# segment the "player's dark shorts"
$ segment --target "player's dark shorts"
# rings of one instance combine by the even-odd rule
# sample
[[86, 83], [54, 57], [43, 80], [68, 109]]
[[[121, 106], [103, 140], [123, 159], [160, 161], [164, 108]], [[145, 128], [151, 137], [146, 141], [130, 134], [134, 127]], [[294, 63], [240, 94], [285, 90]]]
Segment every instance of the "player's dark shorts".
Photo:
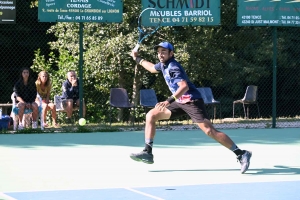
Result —
[[176, 101], [171, 103], [167, 108], [168, 109], [171, 111], [171, 119], [176, 118], [183, 115], [188, 114], [194, 123], [200, 123], [204, 121], [204, 119], [209, 119], [208, 115], [206, 111], [203, 99], [197, 99], [190, 102], [183, 104], [176, 102]]

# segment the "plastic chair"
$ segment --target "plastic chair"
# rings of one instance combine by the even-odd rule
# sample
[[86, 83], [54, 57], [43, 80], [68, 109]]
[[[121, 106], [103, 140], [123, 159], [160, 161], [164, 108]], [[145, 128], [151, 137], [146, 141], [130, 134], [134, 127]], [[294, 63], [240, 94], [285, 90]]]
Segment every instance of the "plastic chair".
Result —
[[221, 102], [214, 99], [214, 97], [212, 91], [210, 87], [200, 87], [202, 88], [197, 88], [199, 92], [200, 92], [204, 102], [207, 105], [212, 105], [213, 107], [213, 119], [216, 119], [216, 104], [219, 104], [220, 108], [220, 120], [222, 117], [221, 106]]
[[145, 111], [145, 113], [147, 108], [154, 108], [155, 106], [158, 102], [156, 94], [154, 90], [152, 89], [143, 89], [141, 90], [140, 91], [140, 104], [144, 109]]
[[[238, 103], [243, 103], [244, 115], [247, 120], [249, 117], [249, 105], [252, 104], [256, 104], [257, 106], [258, 111], [258, 115], [260, 118], [260, 113], [257, 99], [258, 87], [253, 85], [249, 85], [246, 90], [244, 97], [244, 98], [239, 100], [233, 101], [233, 119], [234, 117], [235, 104]], [[248, 105], [247, 107], [247, 111], [246, 113], [245, 104]]]
[[[64, 104], [66, 103], [67, 99], [63, 98], [59, 95], [54, 95], [54, 103], [56, 110], [56, 112], [63, 112], [63, 113], [67, 111], [64, 108]], [[73, 107], [73, 112], [75, 111], [79, 111], [79, 106], [75, 106], [77, 107]], [[72, 114], [72, 118], [73, 122], [76, 121], [76, 117], [77, 115]]]
[[129, 99], [128, 94], [126, 89], [122, 88], [111, 88], [110, 91], [110, 98], [109, 102], [110, 106], [110, 126], [111, 124], [111, 109], [112, 107], [119, 108], [133, 108], [134, 113], [133, 116], [133, 124], [134, 126], [135, 112], [135, 105], [129, 102]]
[[207, 97], [205, 92], [204, 87], [201, 87], [196, 89], [201, 93], [202, 98], [204, 102], [204, 104], [207, 104], [208, 102]]
[[213, 105], [214, 109], [214, 119], [216, 119], [216, 104], [219, 104], [220, 108], [220, 120], [222, 117], [221, 106], [221, 102], [214, 99], [214, 97], [212, 91], [210, 87], [204, 87], [205, 95], [206, 93], [207, 104], [212, 105]]
[[59, 112], [64, 112], [63, 103], [65, 100], [66, 99], [64, 99], [60, 96], [59, 95], [55, 95], [54, 98], [54, 104], [56, 107], [56, 111]]
[[[17, 106], [15, 93], [12, 93], [11, 97], [12, 103], [12, 110], [13, 126], [13, 130], [16, 132], [19, 121], [19, 117], [18, 115], [19, 109]], [[24, 112], [22, 123], [24, 127], [24, 128], [29, 127], [31, 119], [32, 109], [25, 109]], [[44, 130], [44, 126], [42, 118], [42, 108], [40, 105], [38, 108], [38, 116], [37, 121], [40, 120], [40, 124], [41, 130]], [[42, 98], [37, 93], [37, 98], [39, 99], [40, 103], [41, 106], [42, 104]]]
[[[54, 104], [56, 107], [56, 111], [59, 112], [66, 112], [64, 108], [64, 105], [63, 105], [67, 100], [67, 99], [60, 97], [62, 96], [56, 95], [54, 97]], [[77, 111], [78, 110], [79, 112], [79, 106], [75, 106], [77, 107], [73, 107], [73, 111]]]

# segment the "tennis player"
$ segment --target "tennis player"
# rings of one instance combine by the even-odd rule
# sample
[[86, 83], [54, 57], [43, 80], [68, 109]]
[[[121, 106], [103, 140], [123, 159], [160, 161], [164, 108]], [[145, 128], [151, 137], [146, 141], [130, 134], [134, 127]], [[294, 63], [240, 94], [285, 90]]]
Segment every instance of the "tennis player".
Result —
[[153, 48], [157, 53], [158, 58], [160, 62], [155, 64], [145, 60], [138, 56], [138, 52], [132, 51], [131, 56], [136, 62], [147, 70], [152, 73], [157, 73], [162, 72], [165, 80], [172, 94], [171, 96], [164, 101], [157, 103], [155, 107], [148, 112], [146, 116], [145, 135], [145, 147], [143, 151], [138, 153], [133, 153], [129, 156], [136, 161], [141, 161], [148, 164], [154, 164], [154, 157], [152, 153], [153, 143], [156, 131], [155, 123], [159, 120], [163, 120], [173, 118], [184, 114], [188, 114], [204, 133], [218, 142], [233, 152], [236, 156], [241, 165], [241, 173], [245, 173], [248, 169], [250, 164], [250, 159], [252, 155], [252, 151], [242, 150], [231, 140], [231, 138], [224, 133], [216, 130], [210, 121], [202, 98], [200, 93], [195, 86], [189, 79], [183, 67], [175, 59], [173, 46], [168, 42], [162, 42]]

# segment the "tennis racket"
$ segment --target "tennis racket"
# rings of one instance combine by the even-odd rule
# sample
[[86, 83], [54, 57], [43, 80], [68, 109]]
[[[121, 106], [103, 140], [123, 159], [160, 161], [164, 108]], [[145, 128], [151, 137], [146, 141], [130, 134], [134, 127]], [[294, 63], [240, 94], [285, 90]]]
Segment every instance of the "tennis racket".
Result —
[[153, 8], [147, 8], [143, 10], [139, 16], [138, 20], [138, 24], [139, 38], [137, 43], [134, 49], [132, 50], [135, 52], [137, 52], [140, 46], [141, 42], [147, 38], [148, 37], [154, 34], [159, 28], [161, 24], [161, 15], [159, 11], [157, 9]]

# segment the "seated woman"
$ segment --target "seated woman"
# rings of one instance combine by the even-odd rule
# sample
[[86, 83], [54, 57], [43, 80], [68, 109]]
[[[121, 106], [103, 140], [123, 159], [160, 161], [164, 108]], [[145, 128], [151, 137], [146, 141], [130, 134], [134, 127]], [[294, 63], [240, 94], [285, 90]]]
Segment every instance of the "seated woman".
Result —
[[[47, 111], [51, 110], [52, 112], [52, 118], [53, 126], [57, 128], [59, 125], [57, 124], [56, 117], [56, 107], [53, 103], [49, 102], [51, 87], [52, 89], [51, 80], [48, 72], [44, 71], [41, 71], [39, 74], [37, 79], [35, 83], [36, 83], [37, 92], [40, 96], [42, 99], [42, 114], [44, 123], [44, 127], [49, 127], [49, 126], [46, 122]], [[37, 101], [38, 104], [41, 102]]]
[[30, 109], [33, 111], [32, 116], [32, 128], [35, 129], [37, 128], [37, 120], [36, 122], [38, 115], [38, 106], [36, 102], [35, 101], [37, 95], [37, 91], [36, 86], [34, 82], [35, 81], [30, 78], [30, 72], [29, 68], [22, 68], [21, 71], [21, 76], [20, 78], [14, 86], [14, 91], [16, 98], [17, 104], [18, 102], [17, 106], [19, 109], [18, 113], [19, 119], [19, 121], [18, 130], [22, 130], [24, 127], [22, 122], [25, 109]]

